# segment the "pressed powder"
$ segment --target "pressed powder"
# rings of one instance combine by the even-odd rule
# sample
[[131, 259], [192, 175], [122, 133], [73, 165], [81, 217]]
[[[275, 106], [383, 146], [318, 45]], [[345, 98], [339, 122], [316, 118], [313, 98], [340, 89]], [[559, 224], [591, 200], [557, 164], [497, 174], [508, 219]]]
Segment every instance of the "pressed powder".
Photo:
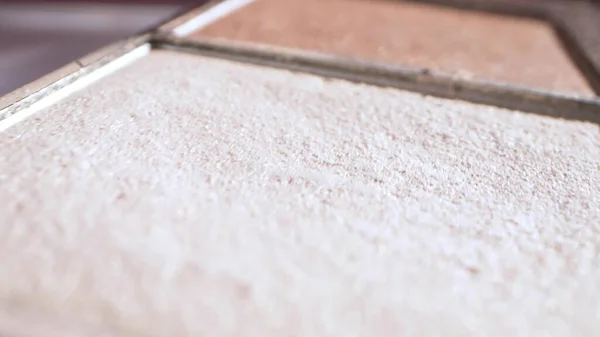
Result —
[[538, 20], [495, 15], [400, 1], [372, 0], [255, 0], [246, 6], [191, 34], [190, 38], [217, 38], [241, 42], [258, 43], [328, 53], [345, 57], [409, 67], [423, 68], [461, 78], [497, 82], [585, 96], [592, 96], [593, 92], [582, 75], [571, 61], [550, 25]]
[[153, 51], [150, 55], [0, 133], [0, 321], [12, 321], [12, 335], [56, 315], [65, 330], [71, 321], [77, 327], [105, 326], [131, 336], [513, 336], [599, 336], [598, 315], [600, 308], [600, 207], [600, 132], [597, 124], [565, 120], [255, 66], [165, 51]]

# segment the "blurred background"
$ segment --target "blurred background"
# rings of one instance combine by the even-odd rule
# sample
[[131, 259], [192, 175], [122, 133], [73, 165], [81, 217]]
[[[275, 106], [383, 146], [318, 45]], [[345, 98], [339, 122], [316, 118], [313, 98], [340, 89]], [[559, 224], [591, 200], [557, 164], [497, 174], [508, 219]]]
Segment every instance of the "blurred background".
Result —
[[19, 0], [10, 1], [0, 0], [0, 96], [12, 91], [72, 61], [104, 46], [123, 38], [128, 37], [153, 27], [174, 15], [179, 11], [203, 2], [203, 0], [141, 0], [131, 1], [103, 0], [90, 1], [40, 0], [35, 1]]

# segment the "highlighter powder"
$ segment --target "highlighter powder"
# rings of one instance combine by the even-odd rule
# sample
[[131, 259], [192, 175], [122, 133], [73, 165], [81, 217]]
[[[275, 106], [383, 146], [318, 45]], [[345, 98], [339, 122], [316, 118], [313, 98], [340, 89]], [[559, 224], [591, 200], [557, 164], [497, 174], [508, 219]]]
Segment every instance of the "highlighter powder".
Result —
[[153, 51], [147, 56], [0, 133], [0, 323], [0, 334], [21, 335], [45, 321], [52, 332], [79, 331], [72, 335], [91, 335], [96, 326], [110, 327], [116, 336], [543, 336], [599, 336], [600, 300], [600, 134], [598, 124], [553, 118], [257, 66], [166, 51]]
[[497, 82], [592, 97], [593, 92], [582, 75], [571, 61], [550, 25], [542, 21], [474, 12], [429, 5], [397, 1], [375, 0], [255, 0], [249, 4], [210, 25], [191, 34], [190, 38], [214, 38], [295, 48], [332, 54], [345, 57], [409, 67], [423, 68], [460, 78]]

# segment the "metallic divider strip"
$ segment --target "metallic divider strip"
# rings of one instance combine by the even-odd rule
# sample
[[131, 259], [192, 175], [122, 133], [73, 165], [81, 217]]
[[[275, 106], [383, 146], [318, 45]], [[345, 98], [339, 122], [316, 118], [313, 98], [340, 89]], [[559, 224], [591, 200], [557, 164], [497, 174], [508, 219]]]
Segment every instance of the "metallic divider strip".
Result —
[[476, 11], [494, 14], [543, 20], [548, 20], [547, 9], [544, 2], [548, 1], [566, 1], [571, 2], [571, 0], [546, 0], [543, 2], [537, 1], [507, 0], [387, 0], [387, 1], [419, 3], [453, 8], [458, 9]]
[[161, 35], [184, 36], [209, 24], [234, 11], [245, 6], [255, 0], [212, 0], [174, 19], [159, 27], [157, 31]]
[[151, 39], [151, 34], [143, 34], [129, 39], [121, 40], [105, 46], [80, 58], [75, 62], [79, 63], [83, 67], [93, 66], [97, 62], [103, 59], [117, 58], [121, 55], [146, 43]]
[[143, 36], [134, 39], [125, 41], [116, 48], [110, 48], [108, 53], [101, 56], [93, 63], [82, 67], [78, 70], [54, 82], [5, 108], [0, 110], [0, 132], [4, 130], [42, 109], [57, 102], [75, 92], [89, 85], [99, 79], [115, 71], [148, 54], [150, 50], [149, 36]]
[[76, 72], [82, 67], [78, 62], [72, 62], [39, 78], [0, 97], [0, 110], [6, 108], [36, 92], [67, 76]]
[[592, 122], [600, 124], [600, 99], [564, 95], [514, 86], [478, 81], [463, 80], [419, 69], [405, 68], [338, 57], [329, 55], [261, 45], [237, 43], [212, 39], [196, 40], [188, 40], [171, 37], [154, 39], [152, 43], [155, 48], [200, 54], [206, 56], [314, 74], [321, 76], [380, 86], [412, 91], [444, 98], [459, 99], [477, 103], [568, 119]]
[[600, 3], [593, 3], [578, 1], [557, 1], [548, 6], [549, 21], [555, 24], [557, 32], [570, 56], [580, 69], [597, 95], [600, 96]]

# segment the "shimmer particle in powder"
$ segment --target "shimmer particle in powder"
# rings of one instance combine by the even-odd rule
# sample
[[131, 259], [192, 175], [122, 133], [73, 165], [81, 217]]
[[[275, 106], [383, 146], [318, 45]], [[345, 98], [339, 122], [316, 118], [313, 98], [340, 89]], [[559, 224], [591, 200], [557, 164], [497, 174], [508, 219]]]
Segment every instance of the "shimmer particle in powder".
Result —
[[245, 42], [267, 44], [330, 53], [346, 57], [419, 68], [424, 68], [461, 78], [492, 81], [587, 96], [592, 96], [593, 92], [582, 75], [568, 56], [550, 25], [538, 20], [495, 15], [399, 1], [369, 0], [257, 0], [191, 35], [192, 38], [219, 38]]
[[13, 332], [0, 331], [0, 335], [20, 335], [19, 327], [30, 327], [58, 316], [63, 327], [71, 321], [77, 327], [108, 326], [130, 336], [571, 336], [599, 336], [600, 299], [600, 195], [600, 133], [596, 124], [569, 121], [296, 73], [165, 51], [157, 51], [61, 102], [0, 133], [0, 322], [12, 321]]

